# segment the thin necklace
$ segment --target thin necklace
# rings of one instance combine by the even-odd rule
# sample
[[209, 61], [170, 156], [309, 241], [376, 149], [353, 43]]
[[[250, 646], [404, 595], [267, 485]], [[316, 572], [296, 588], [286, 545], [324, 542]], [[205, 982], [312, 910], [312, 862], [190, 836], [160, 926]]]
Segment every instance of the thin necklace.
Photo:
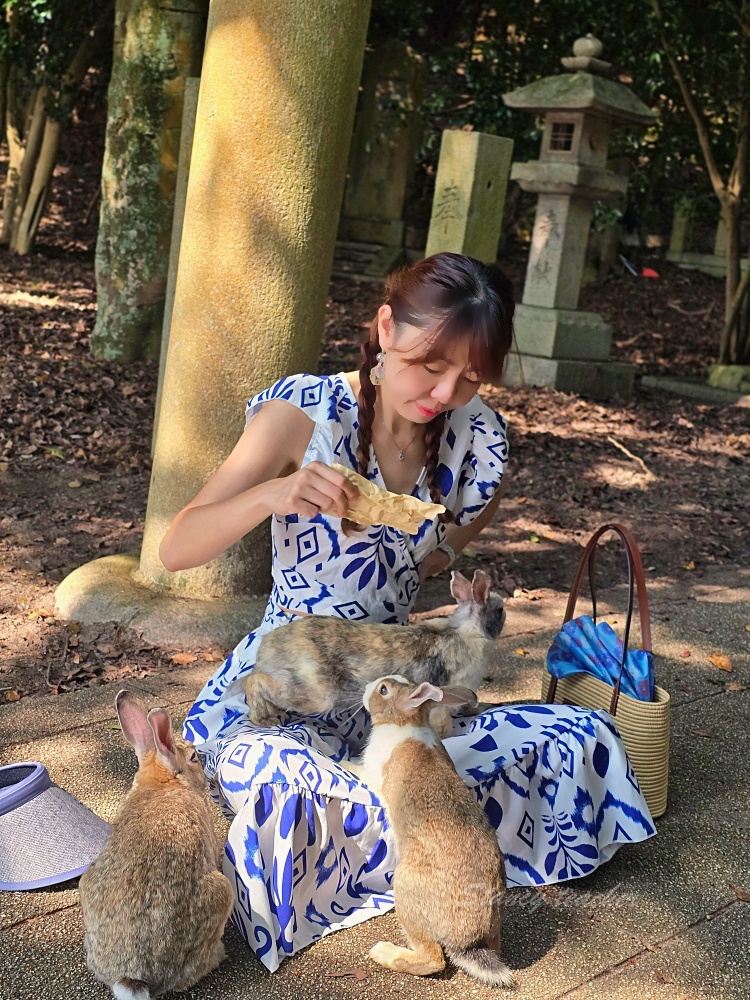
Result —
[[398, 457], [400, 461], [404, 461], [404, 454], [414, 442], [419, 432], [419, 427], [408, 444], [402, 448], [398, 443], [393, 435], [385, 424], [385, 423], [381, 415], [381, 423], [391, 438], [399, 453]]

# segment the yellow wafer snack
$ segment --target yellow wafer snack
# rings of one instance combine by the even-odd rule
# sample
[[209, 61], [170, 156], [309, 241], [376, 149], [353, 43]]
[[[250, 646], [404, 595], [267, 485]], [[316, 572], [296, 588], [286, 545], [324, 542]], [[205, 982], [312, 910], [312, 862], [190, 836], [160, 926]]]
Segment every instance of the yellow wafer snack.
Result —
[[357, 500], [349, 506], [346, 517], [360, 524], [375, 525], [386, 525], [413, 534], [417, 532], [423, 521], [434, 519], [446, 509], [442, 504], [428, 503], [413, 496], [402, 494], [395, 494], [380, 488], [374, 483], [338, 463], [333, 463], [332, 468], [343, 475], [358, 488], [360, 494]]

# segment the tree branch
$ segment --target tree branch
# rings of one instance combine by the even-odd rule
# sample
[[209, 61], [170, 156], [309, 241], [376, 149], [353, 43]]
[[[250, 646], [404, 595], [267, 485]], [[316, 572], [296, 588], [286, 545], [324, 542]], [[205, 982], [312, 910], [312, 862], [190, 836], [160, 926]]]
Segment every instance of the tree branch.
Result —
[[[728, 190], [736, 199], [740, 200], [747, 179], [748, 167], [748, 156], [750, 149], [750, 31], [747, 36], [742, 38], [742, 75], [741, 102], [737, 130], [735, 159], [727, 183]], [[750, 2], [743, 0], [743, 14], [747, 15], [750, 10]]]
[[67, 112], [73, 103], [79, 88], [88, 70], [94, 53], [104, 30], [109, 24], [111, 12], [113, 4], [110, 0], [103, 8], [93, 26], [89, 29], [79, 45], [61, 81], [58, 102], [59, 109]]
[[736, 7], [732, 0], [722, 0], [724, 6], [737, 23], [743, 33], [750, 34], [750, 25], [743, 20], [741, 10]]
[[680, 88], [685, 105], [694, 123], [709, 176], [715, 193], [721, 202], [725, 200], [727, 193], [727, 189], [712, 151], [709, 131], [705, 116], [702, 110], [698, 105], [691, 91], [676, 54], [671, 45], [668, 41], [664, 29], [663, 18], [659, 0], [647, 0], [654, 13], [662, 45], [666, 54], [676, 80]]

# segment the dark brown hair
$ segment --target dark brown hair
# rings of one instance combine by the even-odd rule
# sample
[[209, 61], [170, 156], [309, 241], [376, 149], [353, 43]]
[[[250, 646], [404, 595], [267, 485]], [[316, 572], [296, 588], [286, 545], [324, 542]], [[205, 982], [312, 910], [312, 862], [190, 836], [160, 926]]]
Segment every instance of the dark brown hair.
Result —
[[[396, 323], [405, 323], [432, 332], [424, 353], [420, 357], [407, 359], [409, 364], [423, 364], [445, 357], [451, 344], [465, 338], [469, 341], [469, 357], [472, 368], [485, 382], [498, 382], [512, 343], [515, 301], [511, 282], [497, 266], [455, 253], [438, 253], [392, 273], [387, 280], [384, 303], [390, 306]], [[369, 335], [361, 347], [357, 458], [359, 473], [366, 477], [369, 465], [376, 395], [376, 389], [370, 379], [370, 371], [377, 364], [376, 355], [380, 351], [377, 315], [371, 323]], [[432, 502], [442, 503], [440, 489], [435, 477], [446, 416], [444, 411], [424, 426], [425, 472]], [[454, 520], [451, 511], [440, 516], [445, 523]], [[352, 522], [344, 521], [345, 531], [354, 527]]]

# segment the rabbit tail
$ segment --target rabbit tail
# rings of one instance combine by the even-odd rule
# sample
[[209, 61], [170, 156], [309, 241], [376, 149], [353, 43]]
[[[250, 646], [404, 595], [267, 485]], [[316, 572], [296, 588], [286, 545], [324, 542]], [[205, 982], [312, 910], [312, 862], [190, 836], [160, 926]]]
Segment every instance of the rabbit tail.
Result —
[[498, 986], [511, 987], [515, 985], [511, 970], [503, 963], [493, 949], [485, 945], [478, 945], [464, 949], [452, 951], [447, 951], [448, 956], [454, 965], [476, 980], [491, 986]]
[[112, 991], [116, 1000], [151, 1000], [151, 995], [147, 984], [141, 981], [132, 979], [127, 977], [123, 977], [112, 985]]

